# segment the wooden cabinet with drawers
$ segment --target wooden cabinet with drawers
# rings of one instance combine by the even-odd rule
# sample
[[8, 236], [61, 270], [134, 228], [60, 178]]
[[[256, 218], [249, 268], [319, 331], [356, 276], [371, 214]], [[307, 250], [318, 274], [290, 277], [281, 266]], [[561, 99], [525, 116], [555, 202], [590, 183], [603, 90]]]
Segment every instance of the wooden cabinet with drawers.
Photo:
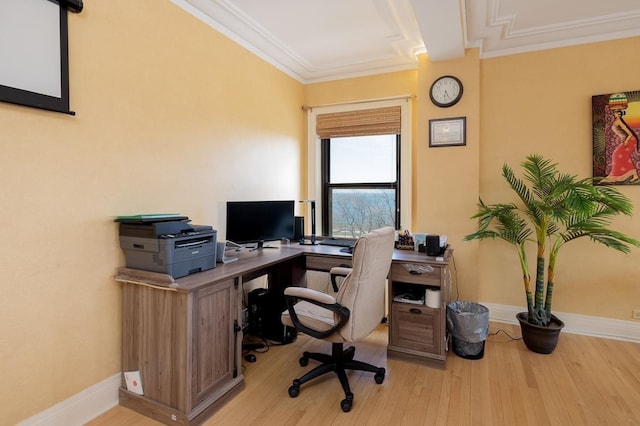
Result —
[[[388, 278], [389, 329], [388, 357], [399, 358], [440, 368], [446, 368], [447, 347], [446, 322], [446, 305], [449, 298], [450, 280], [449, 260], [453, 251], [449, 249], [441, 259], [409, 251], [405, 253], [396, 250]], [[439, 293], [438, 302], [434, 304], [434, 297], [429, 298], [425, 297], [427, 290]]]

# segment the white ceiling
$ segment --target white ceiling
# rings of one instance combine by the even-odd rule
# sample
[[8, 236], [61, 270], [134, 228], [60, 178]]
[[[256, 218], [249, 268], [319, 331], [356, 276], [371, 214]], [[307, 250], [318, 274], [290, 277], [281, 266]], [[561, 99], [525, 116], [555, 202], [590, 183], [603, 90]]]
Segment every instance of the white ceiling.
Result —
[[464, 48], [479, 48], [481, 59], [537, 50], [640, 35], [640, 0], [334, 0], [171, 0], [177, 5], [291, 76], [304, 83], [308, 83], [417, 68], [416, 54], [427, 51], [431, 61], [452, 59], [464, 56]]

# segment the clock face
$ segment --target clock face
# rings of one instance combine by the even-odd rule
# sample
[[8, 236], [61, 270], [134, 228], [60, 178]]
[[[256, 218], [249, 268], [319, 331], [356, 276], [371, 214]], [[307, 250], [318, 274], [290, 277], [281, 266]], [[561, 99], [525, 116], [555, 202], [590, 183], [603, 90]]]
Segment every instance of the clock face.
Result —
[[444, 76], [437, 79], [432, 85], [430, 91], [430, 98], [435, 105], [442, 107], [449, 107], [456, 104], [462, 98], [463, 87], [461, 81], [457, 78], [453, 76]]

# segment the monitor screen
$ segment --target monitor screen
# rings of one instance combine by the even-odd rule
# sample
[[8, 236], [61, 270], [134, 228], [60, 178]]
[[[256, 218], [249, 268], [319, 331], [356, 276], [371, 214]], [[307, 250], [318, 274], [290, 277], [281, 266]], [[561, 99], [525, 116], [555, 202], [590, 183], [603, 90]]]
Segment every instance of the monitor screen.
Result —
[[294, 239], [294, 200], [288, 201], [227, 201], [227, 223], [226, 236], [227, 240], [241, 244], [284, 239]]

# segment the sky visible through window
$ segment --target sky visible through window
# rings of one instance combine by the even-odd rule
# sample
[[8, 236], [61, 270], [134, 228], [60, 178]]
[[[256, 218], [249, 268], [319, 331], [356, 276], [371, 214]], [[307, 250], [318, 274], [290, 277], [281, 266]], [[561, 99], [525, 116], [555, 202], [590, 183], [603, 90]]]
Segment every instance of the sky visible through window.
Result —
[[[397, 134], [373, 136], [330, 138], [330, 185], [346, 184], [347, 187], [330, 189], [329, 199], [330, 201], [331, 222], [330, 236], [355, 238], [374, 229], [386, 226], [395, 226], [396, 216], [396, 189], [387, 187], [397, 181], [397, 148], [396, 144]], [[358, 184], [382, 184], [381, 188], [367, 188], [357, 187]], [[357, 186], [349, 188], [350, 184]]]
[[331, 144], [330, 175], [331, 183], [387, 183], [396, 181], [396, 135], [380, 135], [376, 136], [331, 138]]

